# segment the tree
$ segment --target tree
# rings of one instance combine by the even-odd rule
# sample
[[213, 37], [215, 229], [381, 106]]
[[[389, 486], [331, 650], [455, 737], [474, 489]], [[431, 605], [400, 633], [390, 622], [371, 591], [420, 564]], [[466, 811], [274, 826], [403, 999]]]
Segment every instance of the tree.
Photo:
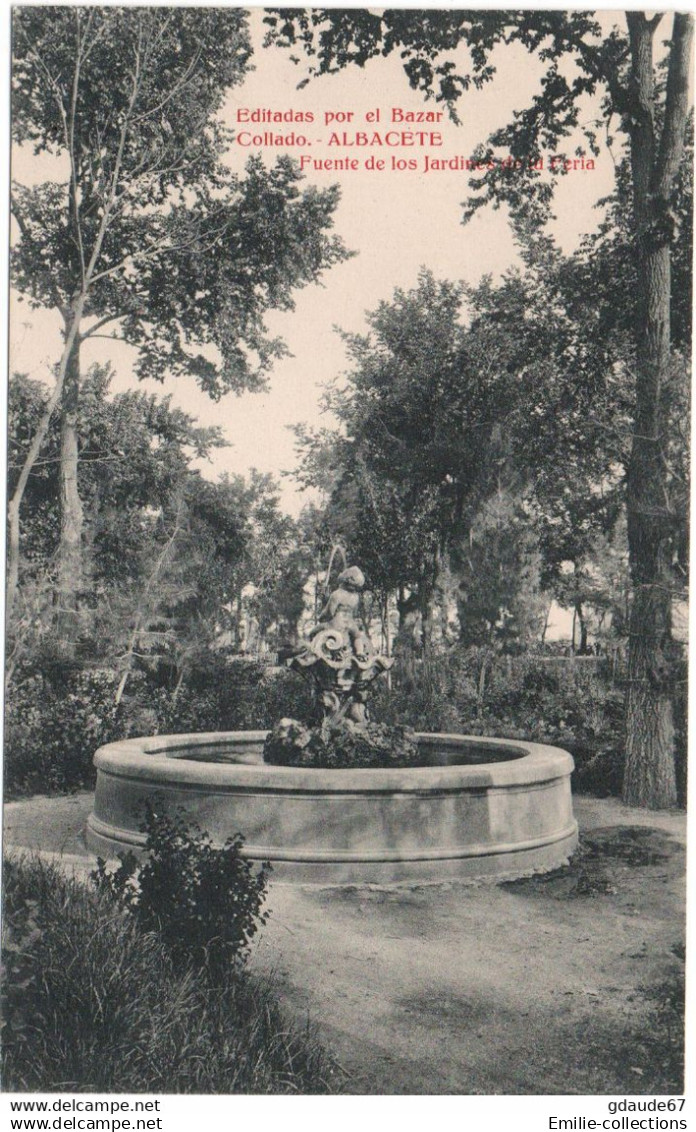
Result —
[[384, 596], [397, 590], [400, 621], [420, 619], [424, 648], [428, 647], [443, 572], [452, 547], [469, 533], [482, 502], [498, 484], [500, 469], [505, 460], [501, 422], [516, 400], [513, 377], [490, 334], [467, 331], [462, 321], [464, 290], [460, 285], [436, 280], [423, 269], [415, 289], [401, 290], [368, 315], [369, 335], [344, 335], [353, 366], [344, 385], [338, 384], [326, 399], [342, 426], [342, 435], [299, 433], [304, 449], [304, 474], [316, 487], [332, 480], [330, 509], [336, 531], [366, 570], [371, 586]]
[[460, 639], [464, 645], [491, 647], [508, 653], [521, 651], [533, 641], [538, 641], [548, 604], [540, 583], [541, 560], [537, 531], [523, 499], [501, 488], [485, 501], [471, 526], [468, 538], [461, 539], [453, 549], [452, 564], [458, 583]]
[[[171, 396], [162, 398], [135, 390], [110, 396], [113, 369], [107, 365], [93, 365], [82, 378], [77, 420], [77, 433], [81, 454], [78, 486], [89, 531], [89, 551], [87, 569], [92, 583], [108, 580], [122, 583], [137, 572], [137, 547], [144, 535], [134, 533], [140, 529], [145, 513], [165, 509], [190, 469], [191, 457], [207, 458], [213, 449], [226, 444], [217, 428], [198, 428], [191, 416], [171, 406]], [[31, 521], [25, 524], [22, 540], [22, 576], [55, 560], [60, 540], [60, 427], [54, 418], [49, 425], [42, 456], [35, 465], [25, 493], [24, 508]], [[12, 492], [23, 466], [27, 451], [50, 394], [45, 385], [15, 374], [9, 385], [9, 488]]]
[[217, 116], [226, 91], [243, 79], [251, 54], [244, 11], [237, 9], [91, 7], [20, 7], [13, 12], [13, 137], [48, 160], [54, 178], [32, 186], [13, 184], [12, 213], [19, 236], [12, 257], [12, 282], [33, 305], [56, 309], [63, 322], [63, 348], [52, 391], [31, 442], [9, 506], [8, 606], [12, 607], [18, 583], [20, 505], [54, 411], [61, 419], [61, 535], [56, 586], [68, 638], [74, 625], [82, 574], [83, 505], [79, 495], [77, 422], [80, 394], [80, 346], [87, 338], [119, 336], [139, 351], [135, 369], [139, 376], [192, 375], [211, 396], [262, 386], [264, 372], [284, 347], [266, 334], [264, 313], [272, 307], [292, 308], [292, 290], [317, 279], [321, 271], [346, 255], [340, 241], [327, 235], [338, 198], [336, 189], [298, 191], [299, 174], [290, 159], [281, 159], [268, 172], [258, 158], [249, 161], [245, 177], [235, 177], [222, 160], [229, 137]]
[[534, 528], [541, 557], [541, 582], [562, 603], [575, 607], [582, 618], [577, 588], [569, 587], [567, 568], [572, 562], [575, 582], [594, 558], [596, 543], [613, 532], [625, 503], [625, 475], [630, 441], [632, 352], [624, 330], [611, 318], [631, 300], [628, 281], [617, 277], [612, 294], [598, 294], [592, 283], [599, 257], [595, 248], [586, 248], [571, 256], [563, 256], [547, 241], [528, 233], [520, 247], [526, 269], [508, 272], [496, 288], [488, 280], [469, 291], [473, 330], [497, 343], [497, 357], [504, 358], [515, 375], [516, 397], [510, 399], [504, 421], [511, 480]]
[[[77, 424], [80, 453], [78, 489], [84, 504], [85, 587], [77, 630], [74, 664], [99, 665], [120, 674], [119, 701], [133, 671], [145, 669], [156, 680], [176, 689], [197, 664], [204, 668], [231, 625], [233, 649], [242, 648], [241, 612], [251, 612], [258, 622], [260, 636], [294, 638], [304, 608], [302, 589], [315, 564], [309, 519], [299, 524], [281, 512], [276, 481], [269, 475], [225, 476], [217, 482], [208, 481], [191, 465], [224, 443], [218, 428], [200, 428], [189, 415], [171, 406], [171, 397], [161, 398], [135, 390], [110, 396], [111, 367], [94, 365], [82, 378]], [[60, 537], [60, 426], [54, 418], [49, 426], [42, 456], [35, 465], [23, 500], [27, 522], [22, 535], [21, 586], [9, 628], [10, 677], [54, 660], [63, 668], [65, 658], [56, 657], [52, 624], [55, 614], [51, 584]], [[10, 382], [9, 441], [10, 489], [14, 484], [49, 392], [44, 386], [19, 375]]]
[[247, 583], [252, 591], [248, 596], [247, 607], [257, 626], [259, 645], [278, 647], [283, 643], [296, 645], [298, 641], [298, 623], [304, 611], [303, 589], [312, 570], [312, 558], [303, 539], [300, 524], [281, 511], [277, 483], [272, 476], [263, 475], [252, 469], [247, 486], [251, 536], [245, 567]]
[[[218, 483], [200, 481], [189, 506], [199, 532], [197, 552], [194, 556], [198, 585], [197, 604], [202, 614], [205, 608], [210, 623], [224, 624], [229, 630], [232, 647], [239, 652], [245, 644], [245, 615], [250, 612], [258, 622], [259, 634], [263, 639], [274, 618], [274, 597], [287, 556], [295, 545], [295, 523], [280, 512], [276, 481], [252, 468], [249, 477], [224, 475]], [[289, 601], [298, 600], [297, 590], [287, 596]], [[200, 637], [211, 639], [210, 631]], [[202, 550], [202, 563], [197, 561]]]
[[[473, 184], [474, 195], [464, 218], [486, 203], [507, 203], [513, 219], [527, 218], [541, 224], [548, 215], [555, 181], [534, 168], [546, 150], [556, 151], [579, 131], [591, 152], [597, 152], [597, 125], [583, 120], [583, 98], [601, 94], [603, 122], [615, 119], [628, 147], [637, 303], [632, 329], [635, 351], [633, 430], [627, 482], [628, 537], [632, 586], [624, 793], [626, 802], [660, 808], [676, 803], [670, 668], [671, 641], [670, 554], [676, 520], [667, 504], [665, 457], [670, 409], [672, 258], [678, 236], [673, 200], [687, 129], [693, 21], [688, 13], [674, 13], [662, 83], [654, 61], [654, 38], [666, 14], [626, 13], [627, 32], [615, 27], [606, 33], [591, 13], [574, 11], [361, 11], [274, 9], [268, 17], [270, 42], [303, 47], [310, 58], [310, 74], [324, 74], [399, 50], [410, 85], [454, 108], [463, 92], [495, 78], [498, 44], [520, 44], [545, 65], [539, 93], [487, 142], [480, 155], [509, 154], [519, 165], [511, 170], [496, 160]], [[468, 47], [470, 68], [462, 72], [447, 54], [460, 45]]]
[[246, 562], [252, 535], [244, 481], [209, 482], [187, 468], [187, 474], [172, 486], [168, 506], [156, 516], [156, 527], [151, 538], [146, 570], [142, 571], [133, 602], [123, 609], [123, 621], [128, 627], [128, 643], [123, 657], [121, 691], [134, 661], [157, 672], [165, 682], [175, 682], [175, 696], [192, 661], [205, 655], [216, 640], [227, 608], [232, 604], [244, 583]]
[[[201, 561], [198, 576], [193, 572], [192, 549], [187, 548], [188, 574], [170, 568], [182, 553], [188, 518], [187, 504], [201, 475], [191, 469], [191, 459], [205, 457], [224, 442], [216, 428], [198, 428], [190, 416], [171, 406], [171, 400], [134, 391], [108, 396], [112, 373], [109, 366], [94, 366], [83, 376], [77, 416], [77, 435], [81, 453], [78, 488], [84, 507], [84, 594], [75, 636], [80, 656], [115, 664], [115, 655], [142, 616], [136, 612], [147, 605], [150, 610], [201, 584]], [[55, 418], [49, 424], [41, 458], [36, 462], [24, 496], [26, 522], [21, 541], [21, 589], [7, 628], [14, 666], [32, 651], [54, 644], [56, 555], [60, 540], [60, 425]], [[9, 384], [9, 488], [12, 492], [49, 394], [45, 385], [16, 376]], [[237, 517], [236, 555], [241, 555], [240, 542], [244, 519]]]

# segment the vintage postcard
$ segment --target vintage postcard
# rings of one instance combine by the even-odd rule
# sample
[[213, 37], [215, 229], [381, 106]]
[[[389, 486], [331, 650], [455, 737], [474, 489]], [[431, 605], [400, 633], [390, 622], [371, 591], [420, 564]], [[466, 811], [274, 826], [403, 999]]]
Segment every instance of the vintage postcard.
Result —
[[3, 1084], [15, 1128], [165, 1130], [203, 1114], [221, 1128], [249, 1097], [455, 1098], [459, 1113], [550, 1128], [686, 1129], [684, 1049], [688, 533], [693, 221], [692, 18], [688, 12], [557, 9], [323, 8], [18, 4], [12, 10], [4, 830]]

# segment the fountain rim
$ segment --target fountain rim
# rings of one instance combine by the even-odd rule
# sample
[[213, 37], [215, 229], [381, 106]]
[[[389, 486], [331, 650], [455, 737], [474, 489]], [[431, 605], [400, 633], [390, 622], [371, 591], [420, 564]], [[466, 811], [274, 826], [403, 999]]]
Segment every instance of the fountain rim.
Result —
[[529, 786], [569, 775], [575, 766], [572, 756], [561, 748], [522, 740], [448, 733], [416, 732], [416, 741], [461, 749], [489, 747], [493, 751], [509, 750], [512, 758], [471, 765], [338, 769], [286, 767], [262, 763], [204, 761], [185, 757], [186, 750], [203, 747], [240, 748], [240, 755], [261, 748], [268, 730], [156, 735], [117, 741], [100, 747], [93, 758], [97, 770], [125, 779], [150, 781], [155, 786], [198, 785], [224, 792], [226, 788], [233, 789], [288, 791], [307, 790], [313, 793], [376, 792], [416, 792], [447, 789]]

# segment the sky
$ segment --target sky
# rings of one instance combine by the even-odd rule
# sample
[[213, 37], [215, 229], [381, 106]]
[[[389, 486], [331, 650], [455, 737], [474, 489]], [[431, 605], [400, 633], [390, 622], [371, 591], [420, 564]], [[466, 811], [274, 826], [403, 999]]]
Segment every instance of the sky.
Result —
[[[539, 72], [522, 49], [504, 47], [497, 56], [498, 74], [483, 90], [466, 92], [459, 104], [460, 125], [453, 124], [445, 112], [440, 123], [393, 124], [394, 107], [406, 114], [441, 109], [410, 89], [397, 57], [372, 60], [364, 69], [352, 68], [316, 79], [297, 91], [305, 69], [292, 63], [289, 52], [263, 47], [263, 9], [251, 9], [255, 69], [227, 97], [222, 116], [237, 133], [226, 161], [239, 173], [250, 155], [260, 151], [269, 165], [280, 152], [318, 162], [356, 157], [359, 170], [306, 167], [306, 184], [340, 184], [341, 198], [333, 228], [356, 255], [325, 273], [321, 283], [297, 292], [295, 311], [270, 313], [268, 329], [285, 340], [292, 355], [276, 362], [265, 393], [228, 395], [215, 404], [188, 379], [137, 383], [132, 373], [133, 352], [122, 343], [96, 340], [83, 348], [84, 363], [111, 361], [116, 370], [113, 392], [136, 385], [168, 395], [203, 425], [220, 425], [229, 443], [200, 468], [211, 479], [225, 472], [246, 474], [251, 467], [278, 475], [295, 467], [293, 423], [331, 424], [320, 416], [321, 386], [346, 370], [348, 362], [337, 327], [352, 332], [366, 331], [365, 313], [391, 297], [395, 288], [413, 288], [421, 265], [430, 268], [437, 277], [474, 283], [486, 272], [497, 278], [518, 259], [504, 211], [481, 210], [466, 227], [461, 223], [462, 203], [468, 195], [468, 173], [455, 169], [423, 171], [423, 158], [465, 158], [538, 89]], [[596, 202], [612, 188], [614, 162], [605, 148], [592, 171], [577, 170], [560, 179], [552, 231], [565, 251], [573, 251], [582, 235], [597, 226]], [[50, 382], [50, 369], [60, 354], [60, 323], [52, 312], [36, 312], [11, 297], [10, 358], [11, 369]], [[330, 144], [332, 136], [377, 131], [436, 131], [441, 146], [364, 148]], [[290, 123], [254, 125], [248, 121], [252, 111], [291, 111], [316, 116], [311, 126]], [[290, 475], [281, 477], [281, 505], [295, 516], [307, 498]], [[13, 157], [13, 176], [20, 180], [41, 180], [45, 174], [34, 156], [21, 153]], [[304, 133], [311, 145], [293, 148], [245, 143], [266, 133], [287, 135]], [[417, 171], [390, 169], [391, 158], [418, 161]], [[383, 171], [362, 168], [370, 154], [387, 163]], [[584, 110], [589, 120], [598, 110], [589, 101]], [[380, 123], [365, 120], [379, 109]], [[607, 20], [620, 19], [619, 13], [606, 13]]]

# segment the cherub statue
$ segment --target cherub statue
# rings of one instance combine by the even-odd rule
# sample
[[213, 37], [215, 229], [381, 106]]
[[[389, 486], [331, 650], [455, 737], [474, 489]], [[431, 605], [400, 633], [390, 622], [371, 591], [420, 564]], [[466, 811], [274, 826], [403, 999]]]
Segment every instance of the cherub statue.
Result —
[[367, 633], [358, 620], [360, 594], [365, 584], [364, 574], [356, 565], [343, 570], [339, 576], [337, 586], [330, 594], [319, 616], [318, 623], [310, 632], [306, 646], [289, 659], [288, 663], [297, 670], [311, 672], [314, 680], [318, 705], [326, 718], [337, 720], [342, 718], [364, 727], [367, 721], [366, 700], [368, 684], [392, 665], [392, 659], [377, 656]]
[[359, 606], [360, 594], [365, 584], [365, 579], [361, 570], [356, 565], [343, 570], [338, 579], [338, 586], [331, 593], [319, 616], [317, 625], [309, 634], [310, 641], [324, 629], [334, 629], [344, 634], [351, 653], [365, 661], [372, 652], [372, 645], [357, 618]]

